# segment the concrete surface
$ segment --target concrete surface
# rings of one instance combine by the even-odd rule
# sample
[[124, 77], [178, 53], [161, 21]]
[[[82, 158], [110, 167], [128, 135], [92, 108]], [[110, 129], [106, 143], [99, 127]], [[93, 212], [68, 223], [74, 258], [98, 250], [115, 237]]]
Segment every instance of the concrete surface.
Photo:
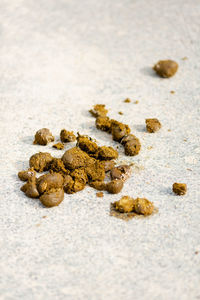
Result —
[[[200, 5], [198, 0], [148, 0], [97, 0], [39, 0], [0, 0], [0, 50], [1, 160], [0, 243], [0, 299], [49, 299], [95, 300], [120, 299], [183, 300], [200, 299], [200, 188], [200, 167], [199, 163], [200, 149], [200, 76]], [[48, 151], [57, 156], [63, 153], [52, 149], [52, 145], [45, 147], [31, 145], [35, 131], [46, 126], [58, 137], [61, 128], [65, 128], [91, 135], [102, 144], [118, 146], [111, 141], [110, 136], [96, 130], [94, 126], [94, 120], [87, 111], [96, 103], [105, 103], [110, 110], [109, 115], [130, 124], [133, 132], [142, 140], [142, 151], [137, 157], [127, 158], [120, 147], [121, 161], [136, 162], [133, 175], [120, 195], [105, 194], [104, 198], [96, 198], [96, 192], [89, 187], [75, 195], [66, 196], [61, 206], [51, 209], [44, 209], [38, 201], [26, 198], [20, 190], [21, 183], [16, 175], [19, 170], [27, 168], [29, 156], [38, 151]], [[109, 216], [109, 204], [127, 194], [133, 196], [144, 196], [153, 201], [160, 211], [157, 215], [144, 219], [133, 219], [127, 222]], [[151, 69], [152, 65], [160, 59], [172, 58], [181, 65], [176, 76], [168, 80], [156, 77]], [[162, 130], [156, 134], [145, 133], [144, 120], [149, 117], [157, 117], [163, 124]], [[172, 194], [171, 187], [175, 181], [188, 183], [187, 196], [179, 197]], [[124, 97], [129, 97], [134, 101], [139, 99], [139, 104], [123, 104]], [[124, 112], [123, 116], [118, 115], [118, 111]]]

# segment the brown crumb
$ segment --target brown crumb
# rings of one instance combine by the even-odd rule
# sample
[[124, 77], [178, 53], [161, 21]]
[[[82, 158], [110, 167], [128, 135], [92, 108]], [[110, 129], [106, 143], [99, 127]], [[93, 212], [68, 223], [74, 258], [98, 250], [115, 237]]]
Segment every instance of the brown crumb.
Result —
[[156, 131], [160, 130], [161, 126], [162, 128], [160, 121], [158, 119], [154, 118], [152, 119], [146, 119], [146, 128], [147, 132], [152, 133], [156, 132]]
[[199, 255], [199, 251], [195, 251], [196, 256], [198, 253]]
[[119, 111], [118, 113], [119, 115], [123, 115], [123, 112]]
[[186, 56], [181, 59], [183, 60], [188, 60], [188, 56], [187, 58]]
[[46, 145], [50, 142], [54, 141], [54, 137], [50, 131], [50, 130], [46, 128], [41, 128], [43, 129], [38, 130], [35, 135], [35, 139], [33, 143], [33, 144]]
[[171, 132], [171, 129], [168, 129], [168, 132]]
[[174, 193], [178, 195], [185, 195], [187, 191], [187, 185], [183, 183], [174, 183], [172, 188]]
[[153, 68], [154, 70], [160, 77], [167, 78], [174, 76], [178, 69], [178, 65], [175, 61], [169, 60], [161, 60], [155, 64]]
[[137, 99], [134, 103], [134, 104], [138, 104], [139, 102]]
[[40, 152], [31, 156], [29, 162], [30, 167], [34, 169], [35, 171], [40, 172], [47, 171], [49, 169], [50, 165], [51, 161], [52, 163], [53, 158], [50, 153], [44, 152]]
[[175, 91], [171, 90], [173, 91], [170, 91], [171, 94], [175, 94]]
[[101, 104], [96, 104], [98, 105], [94, 105], [93, 109], [89, 110], [89, 111], [92, 115], [92, 116], [96, 117], [96, 118], [100, 116], [105, 117], [107, 115], [108, 111], [105, 107], [105, 105]]
[[96, 195], [98, 197], [103, 197], [104, 196], [103, 192], [97, 192]]
[[122, 102], [126, 103], [130, 103], [132, 101], [128, 98], [127, 98]]
[[187, 142], [187, 139], [182, 140], [185, 142]]
[[149, 150], [153, 149], [153, 146], [148, 146], [147, 149]]
[[46, 214], [45, 216], [42, 216], [42, 218], [47, 218]]
[[64, 144], [59, 142], [55, 144], [51, 147], [58, 149], [56, 150], [63, 150], [64, 148]]
[[36, 224], [36, 228], [37, 227], [41, 226], [41, 224]]
[[188, 171], [192, 171], [192, 169], [188, 168], [187, 169]]

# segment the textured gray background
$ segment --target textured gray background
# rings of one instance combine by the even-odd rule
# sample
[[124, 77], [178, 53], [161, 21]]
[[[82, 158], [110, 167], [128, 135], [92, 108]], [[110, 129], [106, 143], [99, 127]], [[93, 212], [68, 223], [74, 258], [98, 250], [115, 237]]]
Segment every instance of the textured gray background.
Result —
[[[200, 194], [199, 190], [200, 122], [200, 2], [196, 0], [147, 0], [23, 0], [0, 0], [0, 69], [1, 139], [0, 170], [1, 174], [0, 227], [0, 299], [70, 299], [75, 300], [84, 299], [140, 299], [171, 300], [200, 299], [200, 254], [195, 254], [200, 248]], [[102, 144], [117, 146], [109, 136], [95, 129], [94, 120], [87, 111], [94, 103], [105, 103], [110, 110], [109, 116], [130, 124], [133, 132], [142, 140], [142, 151], [137, 157], [128, 158], [123, 155], [123, 149], [119, 149], [121, 156], [119, 160], [136, 163], [132, 177], [125, 185], [123, 192], [118, 195], [105, 194], [104, 198], [97, 198], [95, 190], [88, 187], [83, 191], [74, 195], [65, 195], [65, 199], [59, 207], [48, 209], [43, 208], [38, 201], [29, 199], [19, 190], [21, 185], [16, 175], [19, 170], [27, 167], [29, 156], [38, 151], [48, 151], [57, 156], [63, 153], [52, 149], [50, 144], [46, 147], [32, 145], [34, 131], [47, 126], [58, 137], [60, 129], [64, 128], [92, 135]], [[133, 219], [127, 222], [109, 216], [109, 203], [127, 194], [134, 197], [144, 196], [153, 201], [160, 211], [157, 215], [144, 219]], [[154, 75], [150, 67], [160, 59], [172, 58], [180, 64], [179, 72], [171, 79], [160, 79]], [[163, 124], [162, 130], [155, 134], [145, 133], [144, 120], [149, 117], [157, 117]], [[182, 198], [171, 194], [171, 186], [175, 181], [188, 183], [188, 194]], [[127, 96], [140, 104], [125, 104], [122, 100]], [[124, 116], [118, 115], [118, 111], [124, 111]], [[189, 60], [182, 60], [186, 55]]]

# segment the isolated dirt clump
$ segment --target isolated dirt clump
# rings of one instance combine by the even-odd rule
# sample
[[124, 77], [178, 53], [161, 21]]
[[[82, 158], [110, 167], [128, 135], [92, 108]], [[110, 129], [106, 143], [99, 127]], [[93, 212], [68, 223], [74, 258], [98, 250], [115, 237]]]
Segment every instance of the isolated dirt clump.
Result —
[[187, 185], [184, 183], [174, 183], [172, 187], [174, 193], [178, 195], [185, 195], [187, 191]]
[[121, 213], [131, 213], [131, 212], [141, 215], [147, 216], [152, 214], [154, 210], [154, 203], [145, 198], [137, 198], [135, 199], [128, 196], [123, 196], [120, 200], [113, 203], [113, 205], [116, 211], [118, 211]]
[[104, 196], [103, 192], [97, 192], [96, 195], [98, 197], [103, 197]]
[[156, 131], [160, 130], [160, 129], [162, 126], [160, 122], [157, 118], [151, 118], [153, 119], [148, 119], [144, 120], [146, 121], [146, 128], [147, 132], [152, 133], [156, 132]]
[[34, 168], [28, 168], [30, 169], [18, 172], [18, 176], [20, 179], [20, 180], [24, 181], [28, 181], [28, 179], [34, 176], [36, 176], [36, 171], [35, 173]]
[[104, 104], [96, 104], [98, 105], [94, 105], [93, 109], [89, 110], [89, 112], [93, 115], [91, 116], [97, 117], [102, 116], [106, 116], [108, 112], [108, 110], [106, 109]]
[[178, 69], [178, 65], [175, 61], [171, 60], [160, 60], [155, 64], [153, 68], [154, 70], [160, 77], [167, 78], [174, 76]]
[[41, 128], [43, 129], [38, 130], [35, 135], [35, 138], [33, 143], [36, 144], [42, 145], [46, 145], [51, 142], [54, 141], [54, 137], [50, 131], [50, 130], [46, 128]]
[[53, 148], [56, 148], [58, 150], [63, 150], [64, 148], [64, 144], [59, 142], [55, 144], [54, 143]]
[[71, 132], [66, 130], [67, 129], [62, 129], [60, 133], [60, 139], [62, 143], [67, 143], [76, 141], [76, 137], [73, 132], [72, 130]]
[[50, 153], [46, 152], [40, 152], [31, 156], [29, 162], [30, 167], [34, 169], [35, 171], [40, 172], [47, 171], [49, 168], [51, 161], [52, 163], [53, 158]]

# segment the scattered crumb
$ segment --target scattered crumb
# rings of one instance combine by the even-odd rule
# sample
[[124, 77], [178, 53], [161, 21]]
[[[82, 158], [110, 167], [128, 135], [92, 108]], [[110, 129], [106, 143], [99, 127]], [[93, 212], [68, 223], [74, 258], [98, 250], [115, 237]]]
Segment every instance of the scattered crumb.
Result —
[[168, 132], [171, 132], [171, 129], [168, 129]]
[[104, 196], [103, 192], [97, 192], [96, 195], [98, 197], [103, 197]]
[[188, 140], [186, 139], [182, 140], [185, 142]]
[[119, 115], [123, 115], [123, 112], [119, 111], [118, 113]]
[[139, 102], [137, 99], [134, 103], [134, 104], [138, 104]]
[[174, 183], [172, 188], [174, 193], [178, 195], [185, 195], [187, 191], [187, 185], [184, 183]]
[[192, 169], [188, 168], [187, 169], [188, 171], [192, 171]]
[[187, 60], [189, 58], [187, 57], [183, 57], [182, 60]]
[[47, 218], [47, 216], [42, 216], [42, 218]]
[[178, 65], [175, 61], [169, 60], [161, 60], [155, 64], [153, 68], [154, 70], [160, 77], [167, 78], [174, 76], [178, 69]]
[[170, 91], [171, 94], [175, 94], [175, 91], [171, 90], [173, 91]]
[[147, 149], [150, 150], [154, 147], [152, 146], [148, 146]]
[[195, 251], [196, 256], [198, 253], [199, 255], [199, 251]]
[[160, 129], [162, 126], [159, 120], [155, 118], [151, 118], [153, 119], [148, 119], [144, 120], [146, 121], [146, 128], [147, 132], [151, 133], [155, 133], [156, 131], [160, 130]]
[[128, 98], [123, 101], [126, 103], [130, 103], [132, 101]]
[[56, 148], [58, 150], [63, 150], [64, 148], [64, 144], [59, 142], [55, 144], [54, 143], [53, 148]]
[[38, 227], [42, 224], [36, 224], [36, 227]]

